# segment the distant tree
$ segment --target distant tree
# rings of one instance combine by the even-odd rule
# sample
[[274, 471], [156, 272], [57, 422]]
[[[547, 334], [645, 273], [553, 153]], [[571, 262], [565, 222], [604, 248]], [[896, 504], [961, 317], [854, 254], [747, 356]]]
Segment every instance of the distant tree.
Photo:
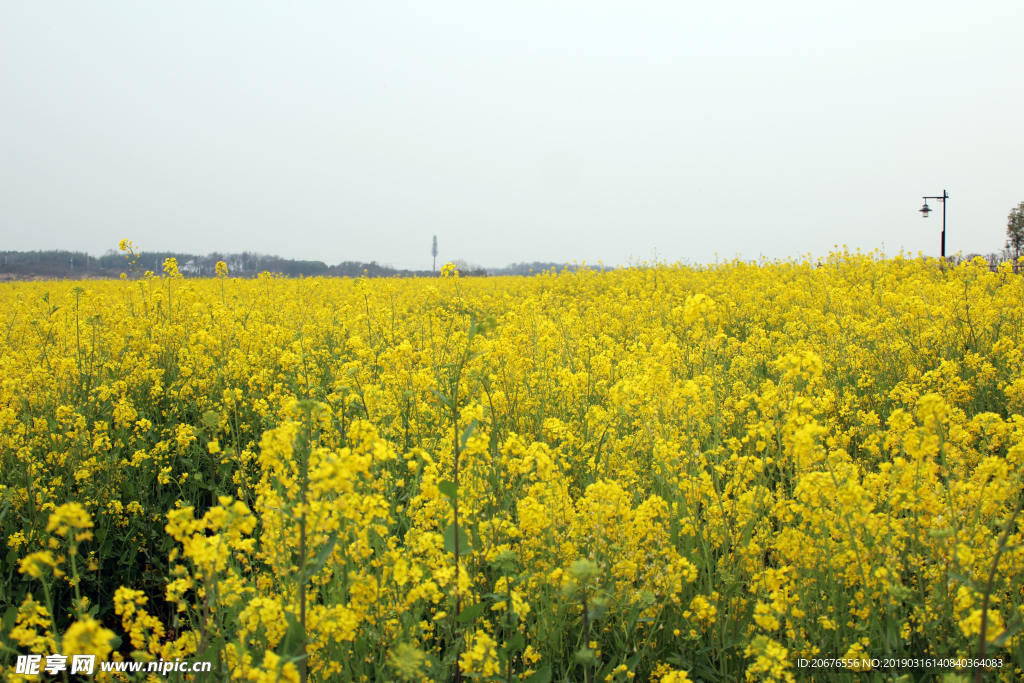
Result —
[[1007, 247], [1013, 254], [1015, 258], [1019, 257], [1024, 249], [1024, 200], [1020, 204], [1011, 211], [1008, 217], [1007, 230]]
[[432, 242], [432, 248], [431, 252], [433, 259], [432, 272], [436, 270], [436, 258], [438, 254], [438, 249], [437, 236], [434, 234]]

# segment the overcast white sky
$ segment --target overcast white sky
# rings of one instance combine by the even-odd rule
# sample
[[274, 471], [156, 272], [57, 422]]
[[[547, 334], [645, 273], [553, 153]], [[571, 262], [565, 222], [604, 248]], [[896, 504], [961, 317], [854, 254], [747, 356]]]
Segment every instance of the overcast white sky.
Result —
[[459, 258], [489, 266], [532, 260], [626, 263], [631, 257], [694, 260], [824, 255], [834, 244], [938, 254], [942, 209], [921, 220], [921, 197], [949, 191], [947, 252], [989, 252], [1003, 247], [1007, 213], [1024, 198], [1024, 1], [965, 2], [441, 2], [2, 2], [0, 6], [0, 250], [73, 249], [101, 253], [127, 236], [146, 250], [268, 252], [299, 259], [377, 261], [410, 268], [429, 268], [431, 235], [439, 236], [439, 262]]

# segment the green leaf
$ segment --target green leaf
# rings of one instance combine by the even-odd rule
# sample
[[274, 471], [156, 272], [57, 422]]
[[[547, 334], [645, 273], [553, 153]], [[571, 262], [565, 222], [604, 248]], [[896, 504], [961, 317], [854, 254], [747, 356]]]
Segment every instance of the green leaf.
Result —
[[453, 482], [446, 480], [437, 483], [439, 491], [453, 501], [457, 499], [457, 486]]
[[729, 649], [743, 645], [748, 640], [745, 638], [734, 638], [732, 639], [726, 639], [724, 643], [721, 644], [722, 649]]
[[636, 603], [635, 602], [632, 608], [626, 621], [627, 625], [627, 631], [632, 631], [635, 625], [636, 621], [639, 617], [641, 610], [641, 605]]
[[302, 654], [306, 641], [306, 636], [304, 628], [293, 613], [286, 612], [285, 617], [288, 624], [288, 629], [278, 648], [278, 653], [280, 657], [294, 658]]
[[710, 683], [718, 683], [722, 680], [719, 673], [703, 664], [698, 663], [694, 670], [702, 678]]
[[540, 669], [522, 682], [524, 683], [549, 683], [552, 676], [552, 671], [550, 666], [543, 667], [545, 668]]
[[14, 566], [18, 559], [18, 552], [13, 548], [9, 550], [6, 556], [5, 561], [8, 566]]
[[[455, 530], [454, 525], [449, 525], [444, 532], [444, 547], [446, 552], [455, 553]], [[459, 555], [467, 555], [471, 550], [470, 540], [464, 528], [462, 526], [458, 529], [459, 535]]]
[[115, 651], [119, 649], [122, 643], [121, 637], [115, 635], [109, 642], [109, 646]]
[[590, 610], [588, 615], [591, 620], [601, 620], [607, 611], [607, 602], [603, 601], [599, 603], [595, 599], [594, 606]]
[[442, 394], [438, 391], [434, 389], [431, 389], [431, 392], [435, 394], [439, 399], [447, 408], [452, 409], [452, 404], [451, 399]]
[[314, 559], [312, 568], [307, 570], [306, 580], [307, 580], [321, 571], [327, 559], [333, 551], [337, 541], [338, 536], [338, 532], [334, 531], [329, 538], [327, 543], [320, 551]]
[[222, 635], [218, 635], [207, 643], [205, 650], [196, 657], [200, 661], [204, 661], [215, 660], [220, 652], [223, 652], [225, 644], [225, 639]]
[[465, 429], [462, 435], [461, 440], [461, 445], [464, 449], [468, 440], [472, 435], [478, 424], [478, 422], [475, 418]]
[[17, 607], [9, 606], [2, 617], [2, 626], [5, 633], [10, 631], [15, 624], [18, 611]]
[[994, 649], [1003, 647], [1007, 640], [1010, 638], [1020, 630], [1023, 622], [1019, 614], [1009, 622], [1006, 627], [991, 644]]
[[960, 574], [952, 572], [947, 572], [947, 575], [951, 578], [962, 583], [975, 590], [977, 590], [977, 588], [972, 580], [969, 578]]
[[600, 669], [595, 677], [595, 681], [603, 681], [610, 676], [611, 672], [615, 667], [616, 665], [614, 661], [609, 661]]
[[456, 621], [463, 624], [468, 624], [475, 620], [484, 612], [488, 605], [486, 601], [482, 601], [471, 607], [463, 609], [456, 618]]
[[505, 648], [506, 653], [511, 654], [515, 653], [524, 649], [526, 645], [524, 636], [522, 634], [517, 632], [507, 641]]

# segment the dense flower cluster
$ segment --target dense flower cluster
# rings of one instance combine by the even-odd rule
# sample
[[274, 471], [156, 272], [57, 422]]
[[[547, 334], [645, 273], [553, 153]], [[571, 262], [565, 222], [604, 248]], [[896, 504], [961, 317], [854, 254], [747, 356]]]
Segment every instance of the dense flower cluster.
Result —
[[849, 671], [799, 669], [796, 658], [978, 657], [979, 648], [1006, 661], [995, 680], [1021, 680], [1024, 550], [1020, 528], [1024, 444], [1024, 280], [1010, 270], [842, 252], [825, 259], [698, 268], [652, 264], [610, 272], [545, 273], [531, 278], [463, 279], [449, 266], [438, 280], [231, 279], [220, 263], [211, 280], [183, 280], [171, 259], [162, 271], [116, 282], [4, 284], [0, 289], [0, 419], [3, 639], [23, 653], [84, 653], [143, 661], [204, 657], [224, 679], [243, 681], [446, 681], [454, 674], [494, 681], [849, 680]]

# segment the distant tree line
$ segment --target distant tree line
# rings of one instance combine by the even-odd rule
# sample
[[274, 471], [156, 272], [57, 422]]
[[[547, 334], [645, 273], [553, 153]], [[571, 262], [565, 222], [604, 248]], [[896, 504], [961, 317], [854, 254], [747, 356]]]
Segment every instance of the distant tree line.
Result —
[[46, 278], [65, 277], [110, 277], [95, 255], [83, 252], [59, 251], [36, 251], [28, 252], [6, 251], [0, 252], [0, 274], [16, 277], [42, 277]]
[[553, 269], [558, 272], [565, 270], [572, 272], [583, 269], [604, 271], [613, 269], [607, 266], [583, 266], [573, 263], [573, 264], [550, 262], [524, 262], [516, 264], [510, 264], [502, 268], [494, 268], [487, 271], [489, 275], [497, 276], [502, 275], [518, 275], [525, 276], [538, 274], [542, 272], [549, 272]]
[[1006, 250], [1016, 258], [1020, 257], [1024, 252], [1024, 201], [1023, 201], [1013, 208], [1008, 216], [1007, 227], [1007, 235]]
[[[437, 271], [399, 269], [376, 262], [347, 261], [334, 265], [319, 261], [284, 259], [279, 256], [253, 252], [231, 253], [215, 252], [204, 256], [175, 252], [139, 252], [134, 267], [121, 251], [110, 250], [99, 256], [82, 252], [54, 250], [25, 252], [11, 251], [0, 252], [0, 279], [61, 278], [81, 279], [94, 278], [118, 278], [124, 272], [131, 278], [149, 271], [160, 275], [165, 259], [175, 258], [179, 271], [184, 277], [213, 277], [217, 261], [225, 261], [232, 277], [254, 277], [264, 272], [293, 277], [303, 276], [340, 277], [438, 277]], [[539, 262], [511, 264], [503, 268], [490, 269], [457, 259], [456, 264], [461, 276], [516, 275], [527, 276], [547, 271], [576, 270], [578, 266], [552, 262]]]
[[148, 271], [160, 274], [166, 259], [175, 258], [179, 271], [184, 277], [213, 277], [217, 261], [225, 261], [232, 277], [254, 277], [264, 272], [287, 276], [380, 277], [406, 276], [433, 277], [438, 275], [429, 270], [416, 271], [396, 268], [374, 262], [367, 263], [348, 261], [329, 266], [323, 261], [285, 259], [278, 256], [253, 252], [233, 253], [213, 253], [203, 256], [185, 253], [141, 251], [133, 264], [119, 251], [110, 250], [101, 256], [79, 252], [62, 251], [0, 252], [0, 275], [7, 274], [8, 278], [97, 278], [120, 277], [122, 272], [133, 278]]

